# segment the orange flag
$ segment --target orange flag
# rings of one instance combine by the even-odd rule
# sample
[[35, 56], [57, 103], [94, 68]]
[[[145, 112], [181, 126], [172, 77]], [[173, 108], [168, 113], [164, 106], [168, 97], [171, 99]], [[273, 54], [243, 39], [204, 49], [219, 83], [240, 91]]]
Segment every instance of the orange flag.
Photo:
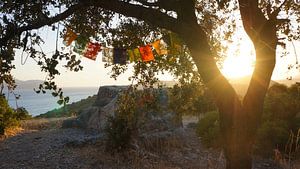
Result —
[[152, 52], [151, 46], [149, 45], [147, 45], [139, 48], [141, 56], [142, 56], [142, 60], [145, 62], [154, 60], [154, 56]]
[[67, 47], [68, 46], [77, 38], [77, 34], [73, 32], [70, 28], [67, 28], [67, 30], [63, 38], [64, 38], [64, 43]]
[[166, 47], [162, 45], [161, 40], [158, 40], [154, 42], [153, 41], [152, 45], [156, 51], [158, 55], [164, 55], [168, 54]]

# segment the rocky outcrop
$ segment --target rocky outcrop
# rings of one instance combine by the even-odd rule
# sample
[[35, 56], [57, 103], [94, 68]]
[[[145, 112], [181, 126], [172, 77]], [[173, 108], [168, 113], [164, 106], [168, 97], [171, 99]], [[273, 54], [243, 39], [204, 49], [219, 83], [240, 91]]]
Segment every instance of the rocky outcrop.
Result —
[[77, 119], [72, 119], [64, 121], [62, 125], [63, 128], [69, 128], [76, 127], [80, 128], [89, 129], [103, 130], [106, 120], [109, 115], [113, 115], [116, 107], [116, 103], [117, 97], [119, 93], [127, 88], [126, 86], [101, 86], [98, 91], [97, 98], [93, 106], [89, 107], [82, 111]]
[[128, 86], [101, 86], [98, 91], [97, 98], [94, 104], [95, 107], [99, 107], [100, 108], [105, 106], [111, 102], [120, 92], [124, 91], [127, 87]]
[[[64, 128], [75, 127], [83, 128], [88, 129], [93, 129], [102, 131], [105, 126], [107, 121], [107, 117], [115, 115], [115, 111], [117, 106], [118, 95], [123, 91], [128, 88], [125, 86], [104, 86], [99, 88], [96, 101], [92, 106], [84, 110], [77, 119], [73, 120], [64, 121], [63, 126]], [[142, 133], [149, 133], [165, 131], [174, 129], [182, 126], [182, 123], [175, 117], [175, 113], [167, 109], [168, 101], [167, 89], [153, 89], [155, 90], [159, 90], [159, 103], [162, 108], [162, 112], [149, 112], [145, 113], [145, 116], [143, 120], [143, 124], [140, 129]]]

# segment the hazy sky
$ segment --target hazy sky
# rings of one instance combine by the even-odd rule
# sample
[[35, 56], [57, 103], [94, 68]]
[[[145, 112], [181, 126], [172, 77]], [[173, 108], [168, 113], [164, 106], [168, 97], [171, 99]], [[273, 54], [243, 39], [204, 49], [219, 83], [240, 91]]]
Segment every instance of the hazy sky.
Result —
[[[89, 60], [83, 57], [81, 59], [83, 67], [83, 71], [77, 72], [72, 72], [68, 71], [64, 68], [60, 68], [61, 75], [57, 77], [56, 82], [60, 85], [64, 87], [77, 87], [111, 85], [120, 85], [129, 84], [128, 77], [131, 73], [130, 69], [124, 74], [119, 77], [117, 81], [110, 78], [110, 68], [104, 68], [104, 63], [102, 63], [102, 53], [100, 52], [96, 61]], [[238, 71], [245, 71], [246, 75], [251, 73], [251, 68], [249, 65], [253, 65], [254, 61], [253, 50], [251, 53], [252, 46], [250, 40], [246, 38], [245, 33], [243, 36], [242, 42], [240, 47], [241, 51], [240, 56], [232, 55], [226, 60], [224, 66], [228, 65], [225, 72], [225, 76], [227, 71], [227, 75], [233, 74]], [[33, 59], [29, 58], [25, 64], [26, 65], [21, 65], [21, 52], [16, 50], [16, 60], [13, 62], [16, 64], [16, 68], [13, 72], [13, 74], [17, 79], [22, 80], [34, 80], [38, 79], [41, 80], [45, 79], [46, 75], [45, 73], [41, 72], [39, 67]], [[297, 76], [299, 75], [299, 70], [293, 70], [293, 72], [287, 73], [287, 68], [288, 64], [295, 63], [295, 54], [292, 45], [288, 45], [289, 51], [290, 53], [288, 57], [282, 58], [278, 56], [275, 70], [273, 74], [273, 79], [284, 79], [290, 75]], [[51, 56], [51, 52], [55, 51], [55, 42], [56, 32], [53, 32], [50, 27], [46, 27], [39, 29], [39, 31], [45, 41], [45, 44], [41, 46], [44, 52], [50, 54]], [[297, 54], [300, 55], [299, 47], [300, 45], [299, 41], [294, 43], [297, 49]], [[164, 80], [172, 80], [169, 75], [166, 75], [161, 77], [163, 81]], [[59, 47], [63, 47], [62, 40], [63, 39], [59, 39]], [[26, 54], [24, 54], [22, 59], [26, 58]], [[248, 62], [248, 66], [243, 64], [247, 64]]]

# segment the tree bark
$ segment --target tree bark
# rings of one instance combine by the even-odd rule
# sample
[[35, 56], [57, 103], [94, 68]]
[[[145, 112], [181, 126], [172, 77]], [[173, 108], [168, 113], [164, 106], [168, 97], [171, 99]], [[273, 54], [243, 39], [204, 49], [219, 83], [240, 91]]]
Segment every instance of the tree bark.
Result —
[[[216, 64], [207, 41], [204, 37], [204, 33], [198, 25], [190, 26], [185, 30], [179, 32], [187, 44], [193, 58], [197, 66], [199, 72], [204, 82], [213, 94], [215, 100], [220, 114], [220, 127], [223, 140], [223, 147], [225, 155], [227, 161], [226, 166], [227, 169], [252, 169], [252, 154], [253, 144], [255, 140], [257, 130], [260, 123], [263, 110], [263, 105], [265, 96], [268, 89], [275, 63], [276, 49], [276, 31], [275, 26], [267, 24], [260, 26], [260, 33], [252, 39], [256, 52], [256, 64], [254, 72], [252, 76], [248, 90], [242, 102], [233, 88], [219, 70]], [[193, 36], [196, 34], [200, 36]], [[195, 32], [192, 34], [189, 32]]]

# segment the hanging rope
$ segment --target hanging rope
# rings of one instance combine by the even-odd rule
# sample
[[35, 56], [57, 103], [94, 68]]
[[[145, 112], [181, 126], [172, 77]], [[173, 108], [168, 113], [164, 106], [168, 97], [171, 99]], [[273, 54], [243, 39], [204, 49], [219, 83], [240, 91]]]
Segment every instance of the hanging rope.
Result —
[[[56, 40], [56, 54], [58, 51], [58, 45], [59, 33], [60, 25], [58, 21], [57, 31]], [[61, 7], [59, 7], [59, 13], [61, 13]]]
[[59, 31], [59, 25], [60, 25], [58, 21], [58, 25], [56, 39], [56, 52], [58, 52], [58, 45]]
[[21, 65], [25, 65], [30, 54], [31, 53], [27, 53], [27, 55], [24, 61], [24, 51], [23, 49], [21, 56]]
[[293, 42], [294, 41], [290, 41], [292, 42], [292, 45], [293, 47], [296, 60], [296, 64], [300, 63], [298, 61], [298, 56], [296, 50], [296, 48]]
[[26, 49], [28, 41], [29, 34], [28, 31], [27, 31], [25, 36], [22, 41], [23, 41], [23, 50], [21, 56], [21, 65], [25, 65], [26, 62], [29, 56], [29, 52], [27, 55], [24, 61], [24, 52]]

